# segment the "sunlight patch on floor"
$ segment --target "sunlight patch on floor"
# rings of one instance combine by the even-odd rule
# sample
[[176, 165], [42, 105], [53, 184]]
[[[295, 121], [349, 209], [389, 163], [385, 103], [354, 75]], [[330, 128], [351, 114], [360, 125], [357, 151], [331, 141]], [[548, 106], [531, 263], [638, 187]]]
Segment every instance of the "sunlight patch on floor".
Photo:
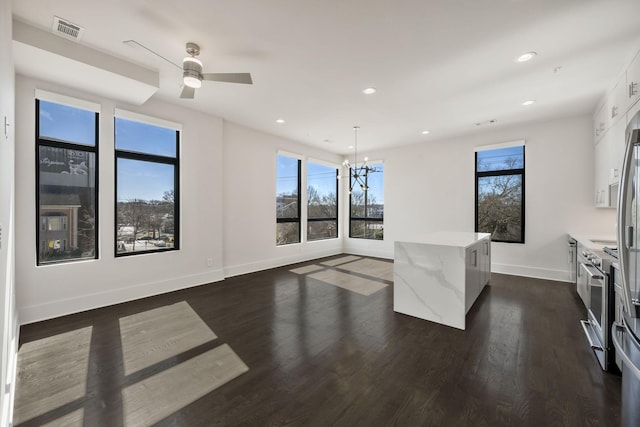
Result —
[[177, 303], [128, 316], [119, 319], [125, 375], [129, 375], [215, 339], [216, 335], [197, 314], [185, 300]]
[[321, 262], [322, 265], [329, 266], [335, 266], [353, 261], [357, 260], [362, 259], [362, 258], [358, 256], [349, 255], [347, 256], [346, 256]]
[[218, 347], [156, 374], [144, 380], [127, 387], [122, 390], [123, 414], [125, 427], [142, 426], [149, 426], [154, 424], [202, 397], [240, 375], [244, 373], [249, 369], [226, 343]]
[[346, 273], [334, 270], [325, 270], [307, 275], [310, 277], [331, 285], [336, 286], [363, 295], [368, 296], [385, 288], [388, 286], [387, 284]]
[[301, 275], [306, 274], [320, 270], [326, 268], [318, 265], [313, 264], [311, 265], [305, 266], [289, 270], [290, 272]]
[[359, 260], [340, 265], [338, 268], [344, 270], [361, 274], [391, 282], [393, 281], [393, 263], [374, 259], [361, 259]]
[[[85, 398], [92, 331], [90, 326], [23, 344], [18, 353], [18, 371], [13, 424], [16, 425], [53, 411], [60, 410], [64, 411], [66, 405], [78, 404]], [[82, 425], [82, 414], [70, 413], [62, 416], [70, 421], [61, 425]]]

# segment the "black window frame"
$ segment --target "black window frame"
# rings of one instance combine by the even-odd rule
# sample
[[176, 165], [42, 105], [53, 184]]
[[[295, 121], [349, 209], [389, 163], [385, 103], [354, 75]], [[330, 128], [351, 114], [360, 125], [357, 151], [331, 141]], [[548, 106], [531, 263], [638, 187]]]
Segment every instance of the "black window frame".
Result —
[[[289, 217], [283, 218], [279, 218], [276, 211], [276, 224], [287, 223], [298, 223], [298, 235], [297, 233], [298, 240], [294, 242], [290, 242], [278, 244], [276, 240], [276, 246], [285, 246], [293, 244], [297, 244], [302, 243], [302, 218], [301, 216], [302, 212], [301, 199], [302, 177], [302, 161], [300, 158], [292, 156], [286, 154], [282, 154], [278, 153], [277, 156], [283, 156], [291, 158], [297, 160], [297, 218], [293, 218]], [[276, 174], [276, 180], [278, 178]], [[277, 157], [276, 158], [277, 163]], [[276, 197], [277, 200], [277, 194]]]
[[[175, 140], [175, 157], [171, 157], [128, 150], [117, 149], [116, 133], [117, 119], [127, 120], [131, 121], [131, 119], [124, 117], [120, 117], [116, 115], [114, 118], [114, 199], [114, 257], [123, 257], [154, 253], [168, 252], [180, 250], [180, 176], [180, 146], [181, 130], [174, 129], [176, 137]], [[174, 166], [174, 234], [173, 232], [174, 240], [172, 247], [157, 247], [153, 249], [143, 250], [139, 250], [128, 252], [118, 252], [118, 196], [117, 192], [118, 186], [118, 159], [123, 159], [156, 163], [162, 164], [166, 164]], [[155, 126], [159, 126], [152, 123], [142, 122], [148, 125]]]
[[[478, 171], [478, 151], [475, 152], [475, 180], [474, 225], [475, 232], [484, 232], [479, 230], [478, 216], [479, 180], [482, 178], [515, 175], [521, 175], [521, 202], [520, 221], [521, 227], [519, 240], [509, 240], [495, 239], [491, 237], [492, 242], [524, 244], [525, 242], [525, 179], [526, 153], [525, 146], [521, 144], [522, 152], [522, 168], [494, 170], [490, 171]], [[510, 147], [502, 147], [506, 149]]]
[[[45, 137], [41, 137], [40, 132], [40, 99], [36, 97], [35, 102], [35, 172], [36, 176], [35, 182], [36, 236], [36, 266], [42, 266], [99, 259], [98, 231], [99, 227], [99, 121], [99, 112], [94, 111], [94, 146], [80, 143], [75, 143], [54, 138]], [[61, 259], [56, 261], [46, 262], [40, 260], [40, 230], [41, 226], [40, 219], [40, 147], [58, 148], [68, 150], [74, 150], [88, 152], [94, 154], [95, 163], [94, 172], [94, 256], [81, 258]], [[92, 111], [79, 107], [71, 106], [75, 108], [87, 111]], [[54, 101], [46, 101], [57, 104], [61, 104]]]
[[[352, 200], [353, 195], [350, 191], [349, 195], [349, 238], [358, 239], [374, 240], [379, 241], [384, 241], [384, 214], [380, 217], [369, 217], [368, 201], [369, 183], [368, 181], [369, 173], [376, 173], [380, 171], [375, 171], [375, 167], [369, 167], [373, 171], [360, 175], [364, 177], [364, 183], [365, 189], [363, 190], [364, 194], [364, 209], [365, 217], [353, 217]], [[366, 236], [353, 236], [353, 221], [363, 221], [365, 224], [365, 231], [367, 228], [367, 224], [372, 223], [381, 223], [383, 226], [383, 239], [378, 239]], [[353, 168], [352, 166], [349, 170], [349, 182], [350, 188], [353, 188], [354, 183]], [[383, 182], [384, 180], [384, 175], [383, 176]]]
[[[307, 201], [307, 241], [316, 241], [336, 239], [339, 238], [339, 231], [338, 227], [339, 223], [339, 210], [340, 206], [339, 199], [339, 168], [332, 166], [326, 166], [328, 167], [335, 168], [336, 173], [335, 182], [336, 210], [336, 217], [331, 217], [313, 218], [309, 217], [308, 200]], [[327, 237], [311, 239], [309, 237], [309, 224], [313, 222], [328, 222], [330, 221], [335, 222], [336, 236], [334, 237]], [[308, 159], [307, 164], [307, 189], [309, 185], [308, 182], [308, 164], [310, 163], [321, 164]]]

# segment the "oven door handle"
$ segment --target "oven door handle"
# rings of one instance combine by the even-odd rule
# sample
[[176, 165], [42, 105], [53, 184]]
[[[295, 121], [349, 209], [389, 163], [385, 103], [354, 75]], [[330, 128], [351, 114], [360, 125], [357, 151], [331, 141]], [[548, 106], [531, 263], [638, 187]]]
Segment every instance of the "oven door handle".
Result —
[[604, 280], [604, 277], [596, 268], [586, 264], [582, 263], [581, 266], [587, 273], [589, 277], [589, 280]]
[[591, 331], [590, 322], [586, 320], [582, 320], [580, 321], [588, 340], [591, 348], [595, 350], [604, 351], [603, 347], [599, 345], [594, 344], [594, 342], [591, 336]]

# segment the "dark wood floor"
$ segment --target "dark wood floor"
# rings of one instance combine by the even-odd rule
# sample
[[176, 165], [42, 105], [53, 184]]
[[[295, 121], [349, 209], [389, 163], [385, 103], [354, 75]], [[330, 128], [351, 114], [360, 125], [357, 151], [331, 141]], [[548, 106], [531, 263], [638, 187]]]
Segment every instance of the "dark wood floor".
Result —
[[[320, 260], [227, 279], [221, 282], [21, 327], [21, 344], [91, 325], [93, 329], [86, 397], [73, 407], [62, 407], [20, 425], [39, 425], [83, 406], [85, 426], [118, 426], [123, 424], [122, 389], [136, 379], [123, 375], [118, 324], [120, 317], [185, 300], [218, 336], [218, 343], [227, 343], [248, 366], [249, 371], [161, 421], [163, 426], [266, 425], [416, 426], [421, 425], [462, 426], [619, 426], [621, 377], [601, 371], [585, 339], [579, 320], [585, 318], [585, 310], [575, 291], [575, 285], [495, 274], [468, 315], [466, 332], [393, 312], [393, 286], [367, 297], [290, 272], [291, 268], [317, 264]], [[195, 349], [157, 366], [158, 370], [195, 356], [201, 349]]]

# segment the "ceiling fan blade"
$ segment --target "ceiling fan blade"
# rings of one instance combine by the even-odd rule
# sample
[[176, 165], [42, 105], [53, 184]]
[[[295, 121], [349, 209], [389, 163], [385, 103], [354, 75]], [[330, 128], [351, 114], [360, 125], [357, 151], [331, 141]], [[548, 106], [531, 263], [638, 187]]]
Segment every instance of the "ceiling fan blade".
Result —
[[203, 73], [203, 80], [216, 81], [220, 82], [235, 83], [248, 84], [252, 84], [252, 79], [250, 73]]
[[180, 96], [180, 98], [185, 99], [193, 99], [195, 94], [195, 88], [190, 87], [185, 85]]
[[135, 40], [125, 40], [127, 41], [123, 41], [123, 43], [129, 46], [134, 48], [141, 49], [158, 57], [164, 60], [178, 68], [180, 69], [184, 68], [182, 66], [175, 63], [154, 51], [138, 42]]

